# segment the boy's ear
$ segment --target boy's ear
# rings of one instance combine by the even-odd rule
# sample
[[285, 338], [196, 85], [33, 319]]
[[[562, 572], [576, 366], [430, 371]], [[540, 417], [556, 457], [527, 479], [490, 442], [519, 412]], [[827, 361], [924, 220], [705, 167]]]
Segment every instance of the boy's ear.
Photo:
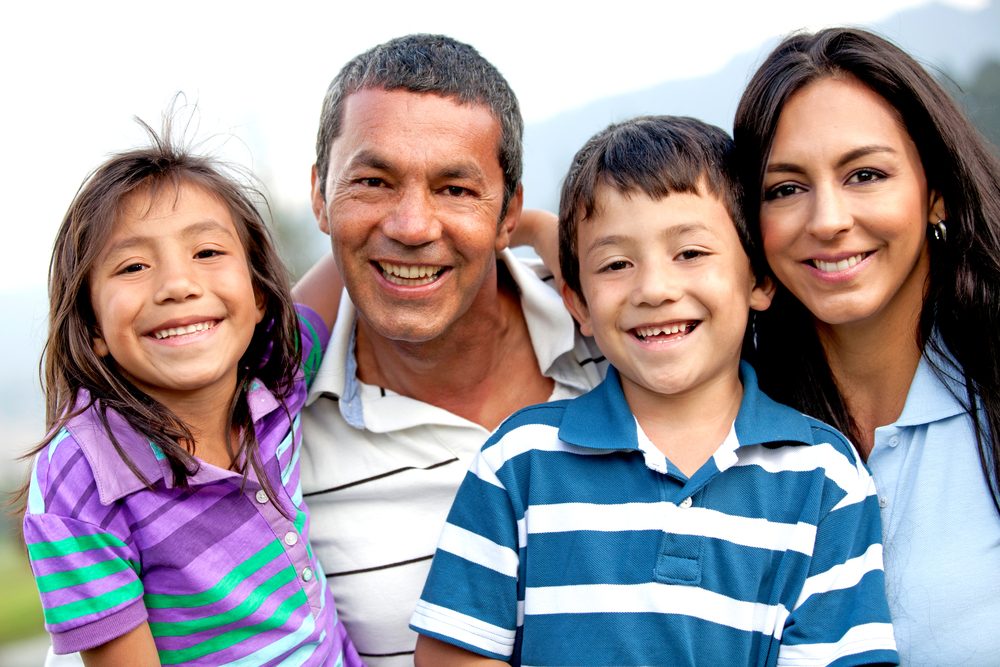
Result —
[[498, 226], [497, 235], [495, 243], [495, 251], [499, 252], [508, 247], [510, 243], [510, 239], [520, 219], [523, 203], [523, 187], [521, 183], [518, 183], [517, 189], [510, 199], [505, 216], [500, 222]]
[[312, 210], [317, 221], [319, 229], [326, 234], [330, 234], [329, 222], [326, 211], [326, 204], [323, 190], [325, 184], [319, 182], [317, 170], [317, 166], [314, 164], [311, 171], [311, 198]]
[[776, 283], [770, 276], [766, 276], [758, 281], [751, 291], [749, 304], [751, 309], [758, 311], [764, 311], [770, 306], [776, 291]]
[[564, 303], [569, 311], [579, 324], [581, 333], [586, 336], [593, 337], [593, 329], [589, 314], [589, 310], [583, 297], [565, 283], [566, 282], [560, 282], [560, 290]]

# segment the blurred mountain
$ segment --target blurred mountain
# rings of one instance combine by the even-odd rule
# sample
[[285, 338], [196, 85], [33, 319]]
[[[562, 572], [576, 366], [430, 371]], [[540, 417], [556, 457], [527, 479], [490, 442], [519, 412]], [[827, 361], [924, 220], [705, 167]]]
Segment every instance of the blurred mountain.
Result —
[[[738, 55], [716, 73], [693, 79], [668, 81], [643, 90], [599, 100], [525, 127], [525, 206], [556, 211], [561, 183], [572, 157], [588, 138], [608, 125], [637, 115], [662, 114], [693, 116], [731, 131], [733, 115], [744, 86], [761, 61], [778, 42], [777, 37], [752, 51]], [[935, 3], [899, 13], [881, 23], [864, 26], [888, 38], [913, 55], [933, 72], [963, 83], [972, 80], [987, 61], [1000, 59], [1000, 0], [993, 0], [984, 8], [974, 12]]]

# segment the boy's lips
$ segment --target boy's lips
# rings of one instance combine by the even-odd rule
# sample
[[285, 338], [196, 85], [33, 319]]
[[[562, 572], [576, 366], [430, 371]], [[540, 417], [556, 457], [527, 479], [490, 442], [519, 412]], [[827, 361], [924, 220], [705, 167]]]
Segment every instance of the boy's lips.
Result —
[[206, 319], [188, 323], [176, 323], [170, 322], [148, 333], [147, 335], [158, 340], [162, 340], [196, 333], [209, 330], [215, 327], [221, 321], [217, 319]]
[[631, 330], [634, 336], [639, 340], [645, 342], [676, 340], [682, 338], [690, 333], [700, 324], [700, 320], [691, 320], [687, 321], [676, 321], [654, 325], [646, 325], [634, 328]]
[[393, 284], [406, 287], [415, 287], [429, 284], [437, 280], [445, 271], [448, 267], [440, 265], [418, 264], [408, 264], [389, 262], [380, 260], [372, 263], [378, 267], [384, 279]]

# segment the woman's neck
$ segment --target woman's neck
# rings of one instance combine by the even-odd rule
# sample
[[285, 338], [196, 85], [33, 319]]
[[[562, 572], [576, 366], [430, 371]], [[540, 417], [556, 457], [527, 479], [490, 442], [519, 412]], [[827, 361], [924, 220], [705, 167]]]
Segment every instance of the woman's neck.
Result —
[[824, 349], [831, 372], [849, 411], [858, 428], [860, 441], [855, 443], [862, 457], [866, 462], [874, 444], [874, 431], [878, 427], [893, 423], [901, 414], [922, 353], [917, 336], [920, 314], [919, 309], [909, 321], [889, 323], [885, 326], [871, 326], [856, 324], [832, 326], [817, 322], [817, 333]]

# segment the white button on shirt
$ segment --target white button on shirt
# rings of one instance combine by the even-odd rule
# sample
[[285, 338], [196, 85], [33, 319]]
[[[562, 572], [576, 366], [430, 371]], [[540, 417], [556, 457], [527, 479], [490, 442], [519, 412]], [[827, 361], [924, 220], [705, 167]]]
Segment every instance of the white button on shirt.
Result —
[[268, 497], [264, 490], [258, 490], [255, 497], [258, 503], [263, 504], [267, 503]]
[[289, 546], [294, 546], [298, 541], [298, 537], [296, 533], [292, 532], [288, 532], [284, 537], [284, 542]]
[[686, 497], [678, 506], [682, 509], [686, 509], [691, 507], [692, 505], [692, 498], [690, 497]]

